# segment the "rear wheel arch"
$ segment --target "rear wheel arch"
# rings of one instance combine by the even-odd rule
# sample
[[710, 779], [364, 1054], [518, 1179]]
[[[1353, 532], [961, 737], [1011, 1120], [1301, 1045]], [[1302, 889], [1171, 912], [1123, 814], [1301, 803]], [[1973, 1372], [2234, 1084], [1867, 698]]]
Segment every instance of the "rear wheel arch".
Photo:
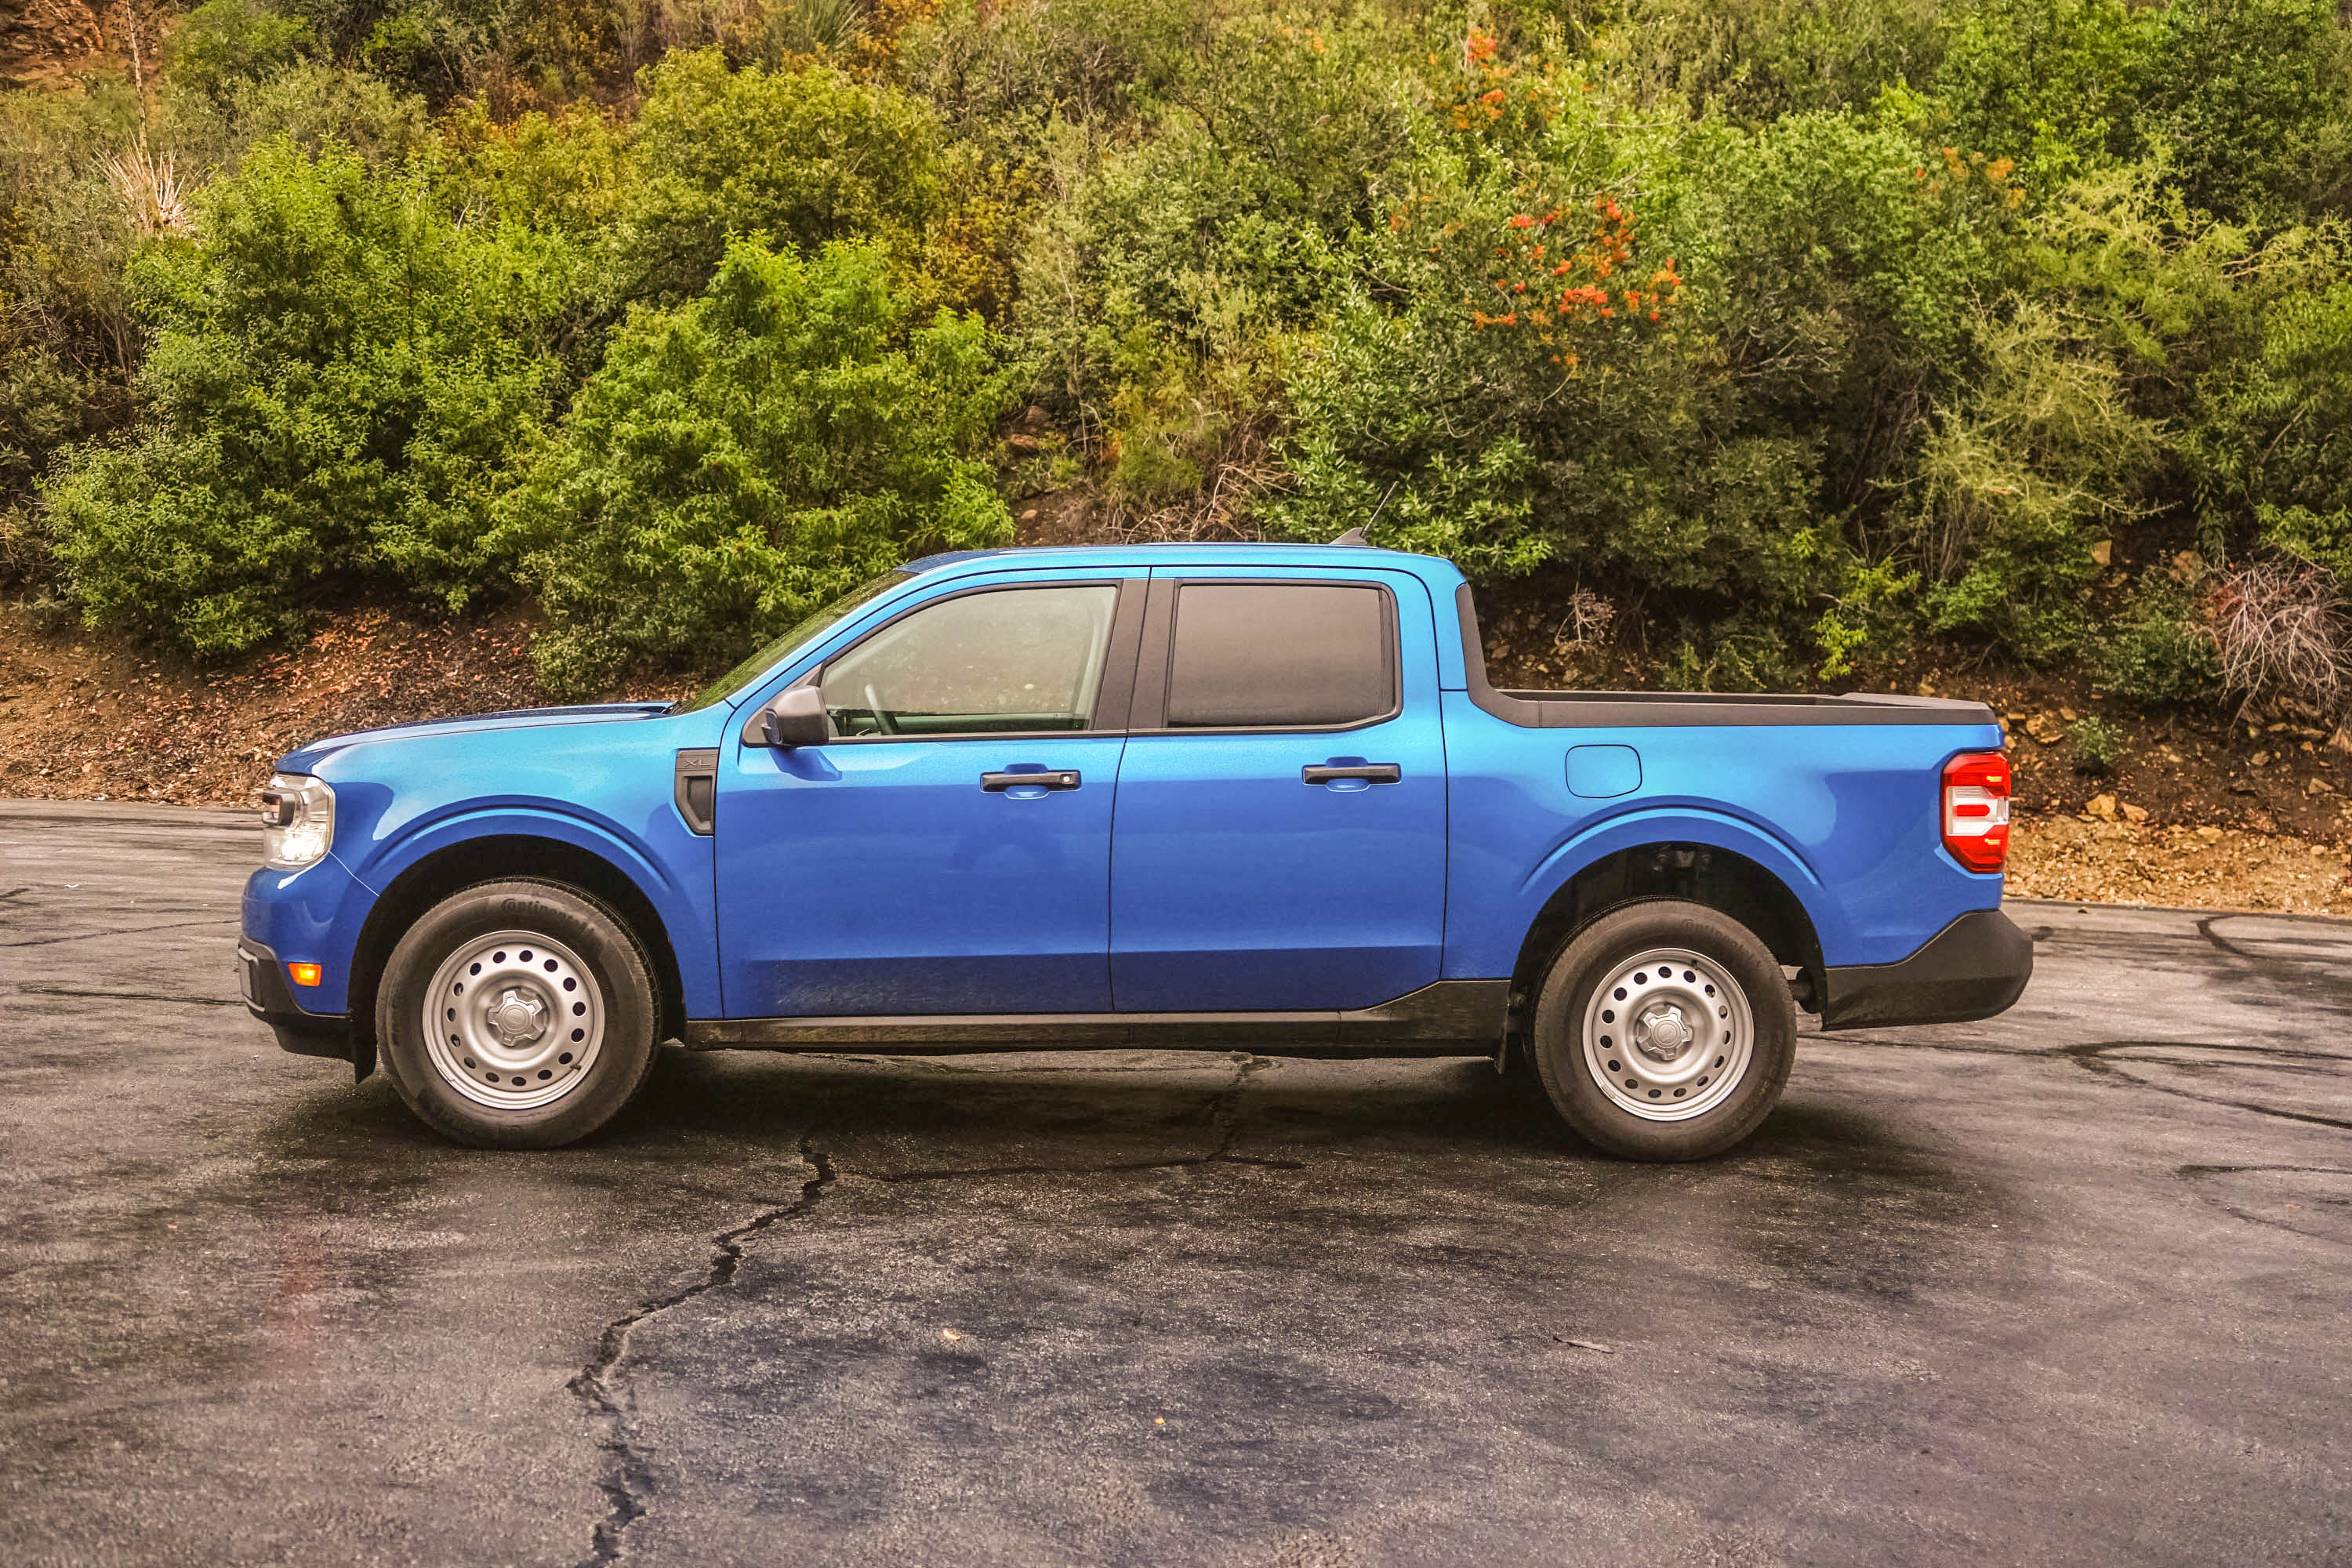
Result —
[[1817, 931], [1801, 901], [1777, 874], [1748, 856], [1701, 841], [1668, 841], [1627, 847], [1600, 858], [1574, 873], [1548, 900], [1523, 940], [1511, 981], [1510, 1031], [1515, 1041], [1525, 1035], [1536, 990], [1555, 956], [1582, 930], [1614, 909], [1653, 899], [1684, 900], [1715, 909], [1751, 931], [1780, 963], [1801, 972], [1800, 999], [1811, 1006], [1820, 993], [1822, 961]]
[[404, 934], [430, 909], [465, 888], [487, 882], [520, 879], [544, 880], [576, 889], [604, 904], [631, 930], [648, 957], [659, 994], [659, 1038], [675, 1037], [684, 1028], [683, 986], [677, 952], [656, 908], [635, 880], [611, 860], [567, 841], [526, 835], [491, 835], [446, 845], [419, 858], [392, 880], [369, 911], [354, 952], [347, 1013], [360, 1046], [373, 1054], [376, 1000], [387, 960]]

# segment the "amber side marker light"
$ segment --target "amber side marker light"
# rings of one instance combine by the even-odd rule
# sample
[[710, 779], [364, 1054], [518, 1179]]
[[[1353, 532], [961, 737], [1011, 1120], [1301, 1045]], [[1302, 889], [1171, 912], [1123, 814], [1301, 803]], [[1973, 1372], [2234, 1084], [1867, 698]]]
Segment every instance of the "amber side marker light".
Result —
[[1942, 772], [1941, 831], [1943, 846], [1964, 868], [1982, 874], [2002, 870], [2010, 840], [2011, 771], [2009, 760], [2002, 752], [1962, 753], [1947, 762]]
[[297, 985], [308, 987], [320, 985], [321, 979], [321, 966], [315, 963], [289, 963], [286, 966], [292, 983]]

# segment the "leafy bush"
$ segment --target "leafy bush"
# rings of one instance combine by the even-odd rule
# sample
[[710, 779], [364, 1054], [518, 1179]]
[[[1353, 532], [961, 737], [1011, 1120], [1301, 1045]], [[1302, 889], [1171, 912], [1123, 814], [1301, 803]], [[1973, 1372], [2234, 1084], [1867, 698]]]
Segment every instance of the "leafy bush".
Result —
[[2069, 727], [2068, 733], [2076, 771], [2095, 774], [2111, 773], [2127, 753], [2125, 738], [2120, 729], [2095, 716], [2086, 716]]
[[808, 258], [736, 240], [702, 298], [677, 308], [633, 315], [509, 508], [499, 538], [531, 551], [530, 570], [551, 624], [533, 647], [543, 683], [557, 692], [590, 692], [636, 667], [722, 666], [843, 592], [916, 552], [1009, 543], [1012, 520], [979, 456], [1009, 394], [990, 332], [977, 318], [943, 312], [910, 331], [888, 282], [891, 260], [874, 246], [835, 243]]
[[2352, 168], [2347, 125], [2352, 124], [2352, 62], [2336, 0], [2175, 0], [2160, 11], [2162, 24], [2138, 116], [2147, 142], [2166, 149], [2189, 202], [2229, 218], [2278, 221], [2309, 202], [2342, 204]]
[[1204, 47], [1204, 57], [1161, 83], [1154, 135], [1105, 154], [1073, 134], [1052, 147], [1069, 195], [1034, 223], [1017, 263], [1022, 289], [1013, 331], [1021, 350], [1043, 367], [1042, 394], [1102, 445], [1114, 516], [1130, 523], [1177, 511], [1214, 526], [1229, 521], [1235, 495], [1263, 479], [1294, 335], [1322, 315], [1341, 251], [1373, 205], [1375, 191], [1413, 153], [1408, 34], [1391, 25], [1359, 17], [1328, 26], [1274, 19], [1237, 23]]
[[650, 296], [670, 302], [698, 295], [711, 277], [730, 237], [756, 233], [812, 250], [834, 239], [862, 237], [874, 242], [905, 279], [919, 272], [921, 242], [943, 211], [937, 123], [926, 106], [892, 89], [864, 85], [826, 66], [730, 71], [715, 49], [674, 55], [653, 71], [633, 153], [639, 183], [623, 216], [625, 247]]
[[2322, 289], [2292, 292], [2276, 300], [2262, 318], [2260, 341], [2252, 353], [2218, 364], [2205, 378], [2203, 417], [2181, 445], [2203, 492], [2207, 510], [2224, 526], [2252, 521], [2265, 542], [2352, 581], [2352, 283], [2338, 281]]
[[487, 531], [488, 509], [547, 411], [553, 386], [545, 333], [562, 310], [572, 266], [560, 242], [508, 225], [457, 226], [433, 199], [430, 170], [380, 178], [345, 152], [310, 157], [284, 141], [264, 145], [200, 201], [195, 240], [165, 242], [140, 255], [131, 284], [157, 336], [140, 379], [151, 417], [131, 441], [81, 448], [48, 489], [50, 535], [66, 585], [90, 624], [127, 625], [211, 656], [242, 649], [299, 624], [304, 589], [321, 579], [390, 582], [455, 607], [508, 583], [511, 564]]
[[207, 0], [190, 11], [170, 41], [166, 55], [173, 89], [199, 95], [222, 109], [230, 106], [240, 93], [285, 71], [317, 51], [317, 40], [308, 21], [280, 15], [258, 0]]
[[1738, 686], [1799, 679], [1808, 651], [1843, 671], [1872, 637], [1895, 644], [1889, 613], [1916, 582], [1900, 563], [1867, 559], [1836, 519], [1841, 510], [1883, 506], [1881, 479], [1916, 434], [1923, 403], [1974, 361], [1972, 296], [1984, 285], [2010, 206], [1996, 176], [1927, 176], [1906, 103], [1892, 100], [1873, 116], [1790, 115], [1753, 138], [1704, 131], [1643, 142], [1605, 133], [1614, 106], [1564, 72], [1475, 51], [1441, 110], [1440, 139], [1383, 223], [1357, 244], [1358, 279], [1291, 377], [1293, 491], [1267, 513], [1286, 532], [1327, 537], [1390, 498], [1376, 532], [1382, 542], [1451, 554], [1475, 575], [1517, 574], [1547, 562], [1620, 583], [1680, 624], [1681, 679]]
[[2147, 705], [2185, 704], [2211, 699], [2221, 688], [2221, 666], [2212, 631], [2205, 626], [2184, 587], [2151, 578], [2141, 586], [2128, 610], [2105, 638], [2102, 676], [2106, 685], [2120, 695]]
[[1926, 561], [1944, 584], [1929, 598], [1931, 624], [1938, 630], [1983, 626], [2028, 660], [2047, 663], [2077, 650], [2091, 629], [2085, 600], [2100, 568], [2097, 545], [2137, 516], [2135, 489], [2157, 447], [2156, 430], [2126, 405], [2115, 366], [2066, 342], [2056, 321], [2030, 308], [1988, 331], [1981, 349], [1990, 366], [1968, 405], [1943, 421], [1923, 444], [1918, 466], [1916, 518]]

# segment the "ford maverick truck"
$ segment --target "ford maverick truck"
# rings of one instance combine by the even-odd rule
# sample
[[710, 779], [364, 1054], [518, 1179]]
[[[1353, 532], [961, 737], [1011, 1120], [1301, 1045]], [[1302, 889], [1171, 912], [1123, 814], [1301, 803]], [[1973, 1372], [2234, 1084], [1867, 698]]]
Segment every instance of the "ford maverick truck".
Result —
[[1489, 1054], [1600, 1149], [1640, 1160], [1702, 1158], [1748, 1136], [1775, 1105], [1791, 1067], [1800, 1007], [1829, 1029], [1979, 1019], [2010, 1006], [2030, 976], [2032, 943], [2000, 912], [2011, 774], [1992, 713], [1972, 702], [1888, 696], [1741, 696], [1496, 689], [1489, 684], [1468, 585], [1447, 562], [1343, 542], [1327, 546], [1190, 545], [1018, 550], [935, 556], [876, 577], [686, 702], [545, 709], [401, 726], [316, 742], [283, 758], [262, 796], [267, 860], [245, 890], [239, 954], [245, 999], [288, 1050], [383, 1068], [418, 1117], [467, 1144], [543, 1148], [606, 1124], [643, 1088], [663, 1046], [884, 1053], [1148, 1045], [1329, 1055]]

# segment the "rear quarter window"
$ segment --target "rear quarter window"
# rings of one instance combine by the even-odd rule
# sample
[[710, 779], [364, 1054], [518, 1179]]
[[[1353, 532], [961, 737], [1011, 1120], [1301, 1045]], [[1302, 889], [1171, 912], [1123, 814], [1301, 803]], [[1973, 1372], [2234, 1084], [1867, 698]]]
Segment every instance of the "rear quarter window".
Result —
[[1387, 591], [1370, 584], [1187, 583], [1177, 593], [1168, 689], [1167, 723], [1172, 728], [1318, 728], [1353, 725], [1386, 717], [1396, 710], [1395, 611]]

